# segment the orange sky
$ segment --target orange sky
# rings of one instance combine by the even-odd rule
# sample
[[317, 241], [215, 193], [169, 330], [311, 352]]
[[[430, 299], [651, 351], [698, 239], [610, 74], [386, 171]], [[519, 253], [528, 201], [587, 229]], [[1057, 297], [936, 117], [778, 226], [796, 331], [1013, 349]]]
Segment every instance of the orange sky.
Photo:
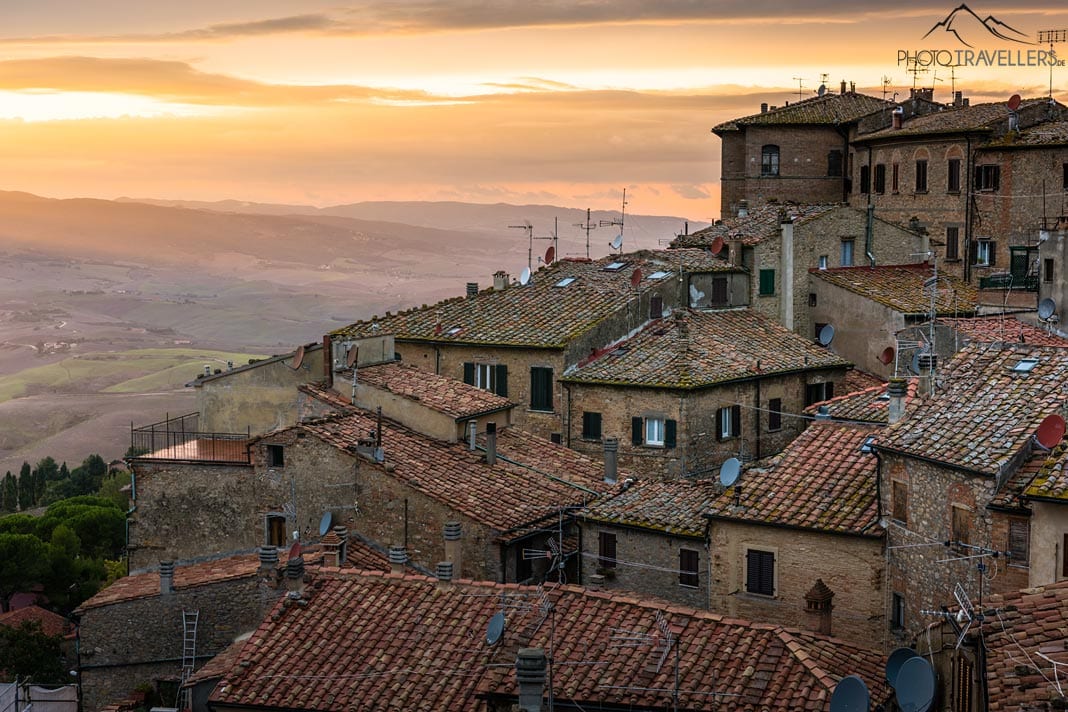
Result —
[[[632, 0], [448, 2], [398, 0], [337, 5], [285, 0], [188, 1], [172, 4], [101, 0], [42, 0], [0, 13], [0, 142], [1, 188], [51, 196], [148, 197], [328, 204], [384, 199], [461, 200], [476, 202], [549, 203], [614, 210], [628, 187], [628, 212], [709, 219], [718, 215], [718, 141], [708, 130], [719, 121], [757, 111], [762, 100], [778, 105], [799, 97], [811, 96], [825, 74], [832, 91], [843, 78], [872, 94], [905, 95], [915, 79], [895, 62], [898, 49], [961, 48], [960, 41], [940, 30], [923, 38], [955, 5], [926, 2], [866, 3], [821, 0], [789, 13], [770, 0]], [[1048, 93], [1050, 71], [1037, 66], [995, 70], [967, 67], [914, 77], [947, 101], [952, 83], [975, 102]], [[971, 6], [981, 17], [992, 16], [1034, 41], [1038, 29], [1068, 29], [1068, 12], [1060, 2]], [[1053, 95], [1065, 102], [1068, 67], [1053, 73]], [[1019, 47], [984, 35], [982, 47]]]

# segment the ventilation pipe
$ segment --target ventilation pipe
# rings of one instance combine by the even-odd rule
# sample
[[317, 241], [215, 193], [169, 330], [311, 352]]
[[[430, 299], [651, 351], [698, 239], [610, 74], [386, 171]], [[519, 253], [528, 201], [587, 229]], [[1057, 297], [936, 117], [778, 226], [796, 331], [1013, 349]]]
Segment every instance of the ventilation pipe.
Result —
[[609, 437], [604, 439], [604, 460], [605, 464], [604, 481], [607, 484], [616, 484], [618, 476], [618, 438], [613, 437]]
[[476, 449], [477, 421], [473, 420], [468, 421], [468, 432], [469, 448], [472, 452]]
[[496, 423], [491, 422], [486, 424], [486, 464], [491, 467], [495, 465], [497, 457], [497, 442]]
[[748, 199], [741, 199], [739, 202], [737, 217], [741, 218], [749, 216], [748, 207]]
[[258, 551], [260, 564], [258, 572], [261, 577], [273, 578], [277, 577], [279, 557], [277, 546], [261, 546]]
[[454, 573], [458, 576], [462, 576], [462, 528], [460, 522], [453, 520], [445, 523], [443, 530], [444, 542], [445, 560], [452, 564]]
[[397, 574], [401, 574], [405, 565], [409, 561], [405, 546], [394, 545], [389, 548], [388, 557], [390, 565], [391, 573]]
[[160, 577], [160, 591], [161, 595], [174, 594], [174, 577], [175, 565], [173, 561], [161, 561], [159, 569]]
[[467, 282], [466, 285], [466, 297], [471, 298], [477, 296], [479, 290], [477, 282]]
[[888, 424], [893, 424], [900, 421], [904, 415], [906, 395], [907, 395], [907, 383], [906, 379], [900, 378], [890, 378], [888, 386], [887, 393], [889, 397], [888, 410]]
[[544, 687], [546, 679], [546, 658], [543, 648], [523, 648], [518, 651], [516, 663], [516, 676], [519, 690], [518, 703], [519, 709], [523, 712], [541, 712], [544, 693]]
[[343, 525], [338, 525], [333, 528], [333, 531], [337, 536], [340, 541], [339, 558], [339, 567], [344, 566], [347, 560], [348, 546], [348, 529]]

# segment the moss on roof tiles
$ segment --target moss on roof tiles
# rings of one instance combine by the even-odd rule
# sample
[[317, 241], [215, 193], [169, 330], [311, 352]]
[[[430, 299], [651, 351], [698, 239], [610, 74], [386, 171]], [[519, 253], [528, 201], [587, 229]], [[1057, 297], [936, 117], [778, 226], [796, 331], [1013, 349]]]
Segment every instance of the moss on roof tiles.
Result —
[[712, 131], [716, 133], [738, 130], [743, 127], [758, 125], [776, 126], [781, 125], [835, 125], [852, 122], [878, 111], [893, 107], [892, 102], [855, 92], [839, 93], [828, 92], [823, 95], [791, 103], [763, 112], [731, 120], [715, 126]]
[[[810, 268], [809, 273], [815, 278], [864, 297], [904, 314], [928, 314], [931, 306], [931, 296], [925, 284], [934, 274], [933, 268], [925, 264], [867, 267], [850, 267], [820, 270]], [[935, 297], [935, 307], [938, 316], [958, 316], [976, 313], [978, 298], [978, 292], [975, 287], [951, 275], [940, 273], [938, 277], [938, 287]]]

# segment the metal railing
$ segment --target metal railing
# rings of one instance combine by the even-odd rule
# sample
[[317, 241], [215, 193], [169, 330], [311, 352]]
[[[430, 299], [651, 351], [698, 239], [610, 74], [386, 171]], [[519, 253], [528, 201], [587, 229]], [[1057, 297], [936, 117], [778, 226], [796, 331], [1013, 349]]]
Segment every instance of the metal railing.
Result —
[[251, 460], [249, 446], [251, 432], [235, 433], [199, 431], [199, 413], [194, 412], [135, 428], [131, 422], [131, 454], [136, 458], [209, 462], [219, 462], [249, 464]]
[[1004, 273], [979, 278], [979, 289], [1012, 289], [1020, 291], [1027, 291], [1038, 292], [1038, 276], [1015, 276], [1010, 274]]

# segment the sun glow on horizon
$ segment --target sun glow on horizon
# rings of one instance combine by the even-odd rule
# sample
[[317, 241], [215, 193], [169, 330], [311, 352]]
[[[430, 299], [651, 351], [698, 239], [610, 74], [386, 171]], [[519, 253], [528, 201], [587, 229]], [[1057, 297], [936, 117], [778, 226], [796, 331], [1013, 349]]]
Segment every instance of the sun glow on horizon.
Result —
[[26, 122], [69, 121], [89, 119], [136, 117], [151, 118], [166, 116], [199, 116], [219, 113], [219, 108], [168, 102], [145, 96], [130, 94], [103, 92], [57, 91], [39, 91], [0, 91], [0, 119], [21, 120]]

